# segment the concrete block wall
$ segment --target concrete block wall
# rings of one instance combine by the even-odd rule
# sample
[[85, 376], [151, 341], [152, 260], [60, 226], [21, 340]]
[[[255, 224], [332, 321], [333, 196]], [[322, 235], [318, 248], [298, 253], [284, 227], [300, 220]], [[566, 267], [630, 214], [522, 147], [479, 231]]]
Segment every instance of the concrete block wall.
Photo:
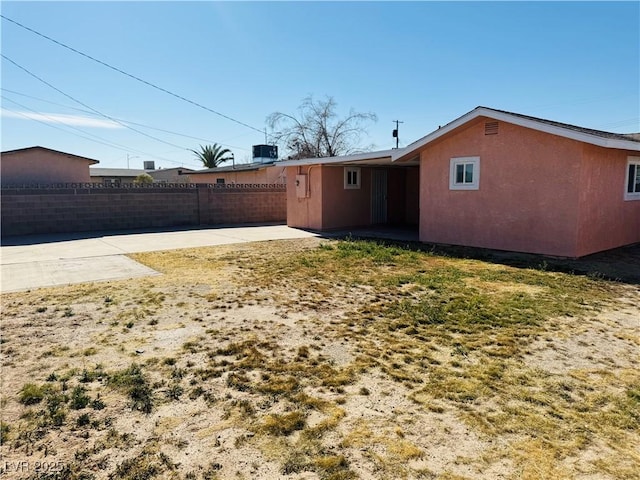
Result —
[[178, 226], [273, 222], [286, 222], [286, 194], [283, 187], [237, 186], [233, 188], [222, 188], [211, 185], [195, 185], [168, 187], [105, 188], [97, 185], [71, 187], [2, 189], [0, 201], [2, 236], [49, 233], [78, 232]]

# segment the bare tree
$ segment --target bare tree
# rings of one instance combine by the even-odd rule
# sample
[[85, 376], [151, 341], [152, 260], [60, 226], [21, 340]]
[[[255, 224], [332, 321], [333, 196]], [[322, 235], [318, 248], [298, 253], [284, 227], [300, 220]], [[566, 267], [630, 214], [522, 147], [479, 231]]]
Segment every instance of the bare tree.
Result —
[[363, 147], [359, 146], [362, 136], [366, 134], [365, 124], [378, 120], [374, 113], [357, 113], [352, 108], [346, 118], [338, 119], [335, 110], [337, 104], [332, 97], [328, 97], [324, 100], [314, 101], [313, 96], [304, 98], [299, 108], [297, 116], [276, 111], [267, 117], [267, 123], [271, 132], [271, 142], [283, 147], [288, 158], [292, 159], [326, 157], [349, 154], [368, 150], [373, 146]]

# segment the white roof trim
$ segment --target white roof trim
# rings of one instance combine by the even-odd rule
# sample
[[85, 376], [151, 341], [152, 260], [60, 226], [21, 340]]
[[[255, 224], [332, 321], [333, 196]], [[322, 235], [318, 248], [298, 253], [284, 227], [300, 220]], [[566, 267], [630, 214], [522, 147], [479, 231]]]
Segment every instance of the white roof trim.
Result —
[[393, 161], [407, 156], [420, 148], [478, 117], [486, 117], [559, 136], [606, 148], [640, 151], [640, 143], [629, 140], [606, 138], [595, 135], [537, 121], [482, 107], [478, 107], [443, 127], [436, 130], [400, 150], [394, 150], [392, 156]]
[[365, 163], [372, 160], [380, 160], [387, 159], [391, 162], [393, 153], [405, 150], [403, 149], [394, 149], [390, 150], [387, 150], [340, 156], [317, 158], [310, 158], [294, 160], [277, 161], [277, 165], [282, 166], [298, 166], [324, 164], [345, 163], [353, 163], [360, 162]]

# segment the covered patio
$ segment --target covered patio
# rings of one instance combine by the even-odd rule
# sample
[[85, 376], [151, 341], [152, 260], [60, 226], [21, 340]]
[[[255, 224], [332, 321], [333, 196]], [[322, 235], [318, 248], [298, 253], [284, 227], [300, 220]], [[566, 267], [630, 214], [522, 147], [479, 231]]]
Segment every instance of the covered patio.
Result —
[[287, 226], [322, 231], [376, 227], [399, 227], [417, 233], [419, 218], [419, 168], [418, 161], [400, 163], [391, 163], [392, 150], [336, 157], [305, 159], [281, 162], [287, 169]]

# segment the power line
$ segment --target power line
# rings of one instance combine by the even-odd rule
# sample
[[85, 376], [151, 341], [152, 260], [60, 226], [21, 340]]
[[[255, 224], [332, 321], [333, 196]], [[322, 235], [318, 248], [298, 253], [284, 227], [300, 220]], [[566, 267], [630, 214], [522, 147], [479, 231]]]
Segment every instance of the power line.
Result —
[[[82, 135], [72, 132], [60, 127], [29, 116], [23, 112], [7, 109], [6, 110], [28, 119], [63, 132], [69, 134], [122, 151], [127, 152], [133, 152], [153, 158], [175, 164], [182, 165], [190, 162], [181, 162], [172, 160], [120, 144], [112, 142], [101, 137], [97, 136], [78, 128], [68, 125], [64, 125], [68, 128], [79, 131], [84, 134]], [[32, 112], [36, 113], [55, 122], [55, 119], [30, 108], [4, 96], [0, 96], [4, 99]], [[90, 138], [85, 135], [88, 135], [95, 138]]]
[[17, 63], [5, 55], [0, 52], [0, 56], [31, 76], [58, 92], [77, 103], [89, 109], [93, 112], [132, 131], [162, 143], [184, 150], [190, 150], [185, 147], [163, 140], [159, 138], [136, 129], [105, 114], [99, 111], [66, 93], [46, 81], [32, 72]]
[[261, 130], [231, 117], [214, 110], [199, 103], [184, 97], [127, 72], [89, 55], [65, 44], [26, 26], [1, 14], [0, 17], [26, 30], [50, 41], [58, 45], [95, 62], [153, 88], [212, 113], [238, 124], [266, 135], [266, 130]]
[[[151, 129], [178, 136], [213, 143], [217, 143], [226, 147], [247, 151], [251, 151], [249, 149], [224, 143], [216, 142], [212, 140], [176, 132], [140, 123], [134, 122], [130, 120], [114, 117], [115, 119], [126, 123]], [[66, 108], [85, 113], [93, 114], [91, 111], [67, 105], [26, 94], [1, 87], [0, 88], [2, 91], [25, 97]]]

